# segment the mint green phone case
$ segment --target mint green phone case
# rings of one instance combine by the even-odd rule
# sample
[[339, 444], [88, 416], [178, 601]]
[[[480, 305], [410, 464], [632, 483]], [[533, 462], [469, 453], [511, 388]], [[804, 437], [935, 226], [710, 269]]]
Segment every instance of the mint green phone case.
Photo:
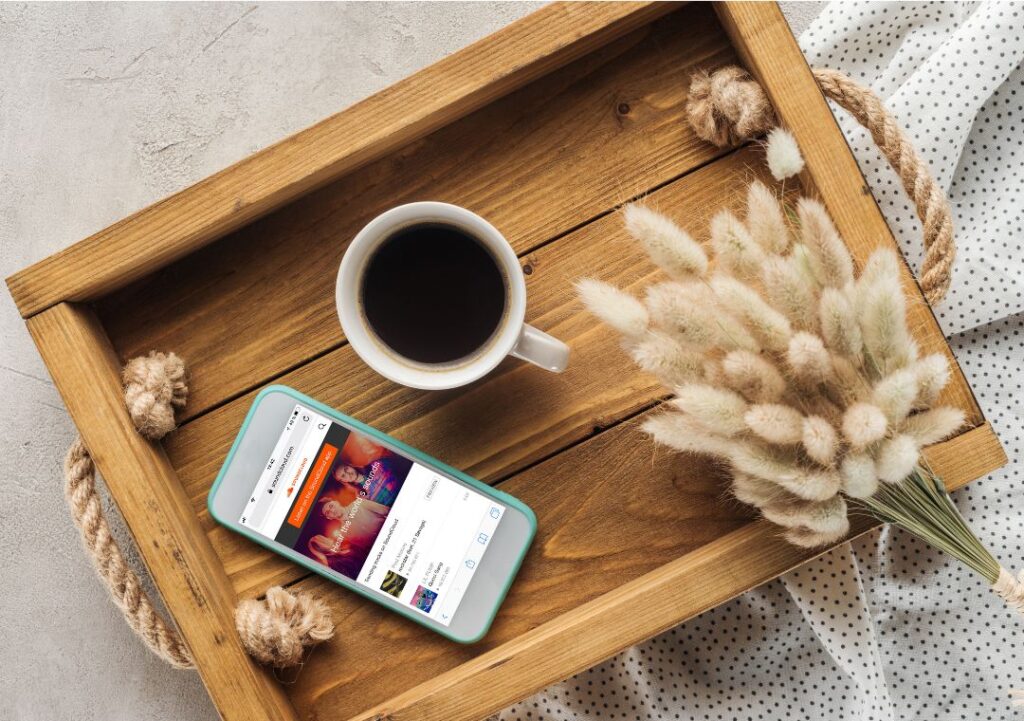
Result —
[[217, 517], [212, 502], [259, 404], [265, 396], [273, 392], [282, 392], [299, 402], [362, 433], [384, 441], [410, 458], [451, 476], [476, 489], [486, 496], [496, 499], [524, 513], [530, 525], [529, 537], [492, 609], [481, 632], [473, 638], [461, 638], [448, 633], [444, 627], [436, 627], [427, 623], [417, 614], [410, 610], [392, 607], [380, 602], [371, 592], [356, 585], [349, 586], [341, 584], [335, 576], [321, 565], [310, 559], [286, 558], [328, 579], [347, 590], [352, 591], [445, 637], [460, 643], [473, 643], [481, 639], [488, 631], [519, 569], [536, 533], [537, 526], [536, 517], [532, 510], [519, 500], [472, 477], [359, 421], [325, 405], [288, 386], [276, 384], [265, 388], [257, 395], [229, 452], [209, 492], [207, 506], [212, 517], [219, 523], [272, 551], [277, 552], [276, 544], [255, 532]]

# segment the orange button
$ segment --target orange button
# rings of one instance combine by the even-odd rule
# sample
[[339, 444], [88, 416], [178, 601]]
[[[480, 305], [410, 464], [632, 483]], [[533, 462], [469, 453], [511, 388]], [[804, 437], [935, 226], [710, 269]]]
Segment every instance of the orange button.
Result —
[[310, 472], [309, 476], [288, 518], [288, 523], [297, 528], [301, 528], [318, 493], [329, 469], [337, 453], [337, 448], [330, 444], [325, 444], [321, 451], [317, 460]]

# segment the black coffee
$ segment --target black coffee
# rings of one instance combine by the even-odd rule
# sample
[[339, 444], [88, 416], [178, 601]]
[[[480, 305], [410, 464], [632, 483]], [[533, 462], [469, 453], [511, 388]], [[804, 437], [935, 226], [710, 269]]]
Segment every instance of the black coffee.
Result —
[[468, 356], [485, 344], [498, 328], [505, 311], [506, 287], [502, 273], [491, 253], [472, 237], [456, 227], [443, 224], [422, 224], [401, 229], [385, 240], [370, 258], [362, 280], [361, 300], [368, 323], [383, 342], [400, 355], [420, 363], [448, 363]]

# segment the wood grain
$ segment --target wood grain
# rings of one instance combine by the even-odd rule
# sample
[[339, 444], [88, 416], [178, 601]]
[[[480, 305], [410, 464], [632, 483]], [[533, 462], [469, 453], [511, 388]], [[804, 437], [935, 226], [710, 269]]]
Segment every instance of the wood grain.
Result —
[[[745, 66], [764, 88], [782, 125], [790, 129], [798, 140], [806, 164], [800, 180], [807, 191], [822, 200], [846, 243], [861, 262], [877, 247], [898, 247], [813, 76], [777, 4], [766, 2], [723, 2], [715, 4], [715, 8]], [[902, 278], [905, 294], [908, 298], [908, 321], [926, 352], [943, 352], [954, 371], [953, 402], [967, 411], [969, 423], [978, 424], [984, 419], [970, 388], [908, 266], [904, 262]]]
[[94, 300], [165, 265], [338, 177], [432, 132], [674, 9], [675, 3], [567, 3], [548, 6], [353, 106], [111, 226], [9, 278], [7, 284], [23, 317], [28, 317], [62, 300]]
[[120, 377], [120, 364], [93, 312], [81, 306], [61, 303], [28, 319], [28, 327], [58, 389], [132, 535], [168, 610], [186, 639], [206, 688], [224, 719], [243, 721], [296, 719], [296, 714], [275, 680], [252, 661], [242, 647], [234, 627], [235, 596], [221, 564], [202, 531], [196, 515], [161, 446], [146, 441], [133, 426], [124, 403]]
[[[655, 380], [639, 371], [621, 349], [617, 338], [582, 309], [571, 288], [580, 277], [596, 277], [639, 292], [661, 275], [625, 232], [619, 214], [611, 214], [527, 255], [522, 261], [530, 267], [527, 284], [530, 301], [529, 321], [567, 341], [572, 349], [573, 359], [565, 374], [547, 374], [515, 360], [508, 361], [485, 379], [467, 388], [437, 393], [425, 393], [401, 387], [371, 372], [347, 345], [277, 379], [492, 483], [636, 412], [668, 394]], [[169, 455], [240, 595], [261, 594], [269, 584], [294, 581], [303, 570], [210, 522], [205, 513], [205, 496], [254, 396], [253, 392], [188, 423], [166, 442]], [[714, 213], [726, 206], [739, 210], [746, 191], [736, 178], [766, 177], [761, 149], [742, 149], [671, 184], [647, 197], [648, 203], [685, 220], [699, 238]]]
[[103, 301], [99, 313], [123, 360], [154, 348], [171, 349], [190, 362], [194, 391], [184, 418], [191, 417], [334, 348], [344, 342], [333, 301], [336, 272], [348, 242], [366, 222], [385, 209], [413, 200], [441, 200], [459, 204], [483, 215], [502, 231], [519, 253], [525, 253], [621, 203], [709, 161], [723, 152], [696, 139], [683, 116], [688, 76], [696, 64], [731, 62], [735, 59], [710, 7], [696, 5], [690, 13], [673, 15], [623, 37], [474, 114], [347, 176]]
[[[380, 613], [371, 602], [336, 590], [321, 577], [306, 578], [295, 587], [325, 596], [341, 625], [350, 630], [344, 642], [325, 646], [318, 663], [307, 668], [290, 693], [297, 708], [315, 718], [332, 710], [339, 718], [387, 713], [394, 719], [477, 719], [514, 702], [779, 575], [822, 552], [786, 544], [776, 526], [751, 519], [750, 511], [725, 496], [726, 481], [707, 459], [653, 449], [635, 419], [613, 428], [501, 484], [501, 488], [521, 498], [538, 513], [538, 536], [489, 635], [473, 647], [439, 644], [432, 633], [403, 619]], [[986, 424], [926, 451], [926, 458], [952, 489], [1006, 464], [1005, 456], [990, 426]], [[395, 689], [389, 680], [401, 674], [405, 685], [423, 684], [388, 701]], [[851, 538], [877, 525], [865, 516], [855, 516]], [[361, 715], [374, 698], [383, 705]], [[595, 469], [582, 475], [579, 468]]]

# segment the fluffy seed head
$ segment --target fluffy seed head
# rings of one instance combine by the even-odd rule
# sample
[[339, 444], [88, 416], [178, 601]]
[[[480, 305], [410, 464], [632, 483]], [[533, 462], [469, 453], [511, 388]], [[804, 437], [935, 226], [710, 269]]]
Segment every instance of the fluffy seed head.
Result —
[[825, 419], [819, 416], [809, 416], [803, 419], [802, 430], [802, 444], [809, 458], [822, 465], [829, 466], [834, 462], [838, 446], [838, 434], [832, 425]]
[[631, 235], [642, 242], [653, 261], [675, 278], [686, 279], [695, 276], [703, 276], [707, 271], [708, 259], [704, 249], [689, 235], [668, 218], [661, 214], [634, 203], [626, 206], [624, 213], [625, 225]]
[[888, 483], [897, 483], [910, 475], [917, 463], [920, 455], [920, 448], [914, 439], [905, 434], [900, 434], [884, 441], [879, 448], [875, 456], [876, 470], [880, 479]]
[[824, 500], [836, 494], [840, 486], [840, 480], [837, 472], [827, 469], [814, 469], [801, 465], [794, 454], [787, 454], [776, 449], [766, 448], [756, 444], [748, 443], [730, 450], [729, 457], [735, 470], [755, 476], [775, 483], [796, 496], [808, 500]]
[[800, 237], [808, 252], [808, 257], [812, 270], [823, 287], [844, 288], [853, 282], [853, 263], [849, 252], [839, 236], [823, 204], [808, 198], [802, 198], [798, 203], [797, 210], [800, 223]]
[[789, 249], [790, 237], [780, 204], [772, 191], [759, 181], [754, 181], [749, 187], [747, 197], [747, 212], [746, 223], [755, 241], [767, 254], [784, 254]]
[[796, 330], [815, 331], [818, 325], [818, 317], [815, 306], [814, 286], [808, 280], [794, 257], [769, 256], [762, 270], [762, 283], [768, 300], [772, 306], [784, 314]]
[[698, 353], [684, 347], [681, 343], [664, 333], [650, 331], [641, 340], [628, 343], [628, 352], [641, 369], [656, 376], [666, 385], [671, 387], [701, 380], [703, 376], [705, 358]]
[[878, 476], [874, 461], [868, 453], [850, 453], [845, 455], [840, 465], [840, 474], [842, 481], [842, 490], [849, 496], [853, 498], [868, 498], [878, 490]]
[[910, 412], [918, 395], [918, 384], [916, 375], [911, 369], [905, 368], [893, 372], [877, 383], [873, 392], [873, 402], [885, 415], [889, 424], [894, 426], [900, 423]]
[[660, 327], [694, 349], [705, 349], [717, 346], [729, 349], [741, 348], [756, 350], [759, 345], [731, 314], [720, 308], [715, 296], [704, 283], [673, 283], [652, 284], [647, 290], [646, 303], [652, 319]]
[[581, 279], [576, 285], [577, 291], [586, 306], [592, 313], [627, 337], [639, 337], [646, 331], [649, 321], [647, 312], [642, 303], [631, 295], [603, 282], [592, 279]]
[[895, 254], [886, 249], [879, 249], [872, 254], [856, 287], [858, 310], [865, 349], [869, 357], [869, 365], [882, 375], [905, 366], [916, 358], [916, 348], [907, 329], [905, 302], [900, 285]]
[[711, 281], [711, 286], [721, 306], [734, 316], [742, 321], [753, 337], [766, 349], [779, 352], [786, 348], [793, 331], [786, 317], [767, 304], [756, 291], [734, 278], [722, 275], [715, 275]]
[[806, 501], [790, 502], [778, 502], [765, 505], [762, 509], [763, 516], [772, 522], [789, 528], [802, 528], [819, 533], [842, 536], [849, 530], [846, 504], [841, 496], [835, 496], [824, 501], [810, 502]]
[[770, 172], [777, 181], [781, 181], [798, 174], [803, 170], [804, 162], [795, 138], [788, 130], [777, 127], [770, 131], [768, 135], [766, 148], [767, 162]]
[[947, 406], [938, 406], [912, 415], [905, 420], [900, 428], [901, 432], [911, 437], [919, 446], [924, 446], [939, 442], [951, 436], [965, 424], [965, 413], [958, 408]]
[[942, 390], [948, 383], [951, 375], [948, 360], [941, 354], [931, 354], [916, 361], [912, 367], [918, 381], [918, 396], [914, 405], [921, 407], [930, 406], [936, 402]]
[[915, 357], [915, 351], [912, 341], [906, 328], [905, 313], [905, 304], [902, 295], [894, 296], [887, 290], [882, 290], [877, 293], [868, 295], [861, 308], [861, 327], [865, 346], [871, 366], [881, 375], [903, 367]]
[[841, 485], [841, 480], [837, 471], [833, 469], [815, 469], [805, 471], [805, 475], [801, 480], [801, 487], [799, 491], [791, 489], [795, 493], [811, 500], [825, 500], [834, 496], [839, 492]]
[[761, 355], [748, 351], [738, 350], [728, 353], [723, 359], [721, 365], [723, 380], [728, 386], [742, 395], [748, 400], [755, 403], [771, 403], [780, 399], [786, 388], [785, 380], [775, 366]]
[[710, 225], [711, 239], [719, 266], [728, 269], [735, 277], [745, 280], [757, 277], [765, 256], [763, 250], [743, 223], [729, 211], [723, 210], [714, 216]]
[[787, 542], [799, 547], [808, 548], [818, 548], [835, 543], [845, 536], [845, 532], [837, 535], [835, 534], [819, 532], [802, 527], [787, 530], [783, 535]]
[[840, 355], [831, 354], [832, 374], [827, 383], [826, 391], [838, 406], [845, 408], [857, 402], [869, 399], [872, 389], [868, 381], [861, 372], [851, 361]]
[[651, 318], [656, 325], [677, 337], [685, 344], [696, 349], [703, 349], [712, 346], [716, 339], [713, 324], [709, 315], [712, 310], [713, 298], [701, 286], [671, 282], [652, 285], [647, 288], [645, 302]]
[[883, 248], [879, 248], [873, 252], [864, 265], [863, 269], [857, 281], [858, 286], [867, 287], [872, 287], [880, 283], [886, 284], [899, 283], [899, 260], [893, 251]]
[[797, 332], [790, 340], [787, 351], [787, 361], [795, 379], [804, 384], [811, 385], [824, 382], [832, 375], [832, 364], [830, 356], [820, 337], [804, 332]]
[[855, 403], [849, 407], [843, 415], [842, 426], [843, 435], [853, 448], [862, 449], [880, 440], [885, 436], [887, 428], [887, 420], [881, 409], [876, 406], [866, 403]]
[[732, 488], [734, 496], [742, 502], [759, 507], [771, 503], [787, 503], [798, 502], [800, 499], [774, 483], [742, 472], [733, 473]]
[[819, 319], [823, 338], [830, 349], [847, 358], [859, 359], [863, 348], [863, 340], [855, 306], [845, 289], [824, 288], [819, 301]]
[[710, 431], [697, 422], [681, 413], [663, 413], [647, 419], [642, 425], [642, 429], [658, 442], [684, 452], [728, 458], [737, 453], [746, 446], [741, 440], [725, 438]]
[[747, 403], [740, 395], [732, 391], [703, 384], [687, 384], [676, 389], [676, 398], [670, 403], [682, 410], [711, 431], [727, 437], [736, 435], [746, 430], [744, 415], [747, 409]]
[[801, 441], [803, 433], [803, 416], [794, 408], [780, 404], [758, 404], [750, 407], [743, 416], [748, 428], [754, 433], [763, 439], [775, 444], [795, 444]]

